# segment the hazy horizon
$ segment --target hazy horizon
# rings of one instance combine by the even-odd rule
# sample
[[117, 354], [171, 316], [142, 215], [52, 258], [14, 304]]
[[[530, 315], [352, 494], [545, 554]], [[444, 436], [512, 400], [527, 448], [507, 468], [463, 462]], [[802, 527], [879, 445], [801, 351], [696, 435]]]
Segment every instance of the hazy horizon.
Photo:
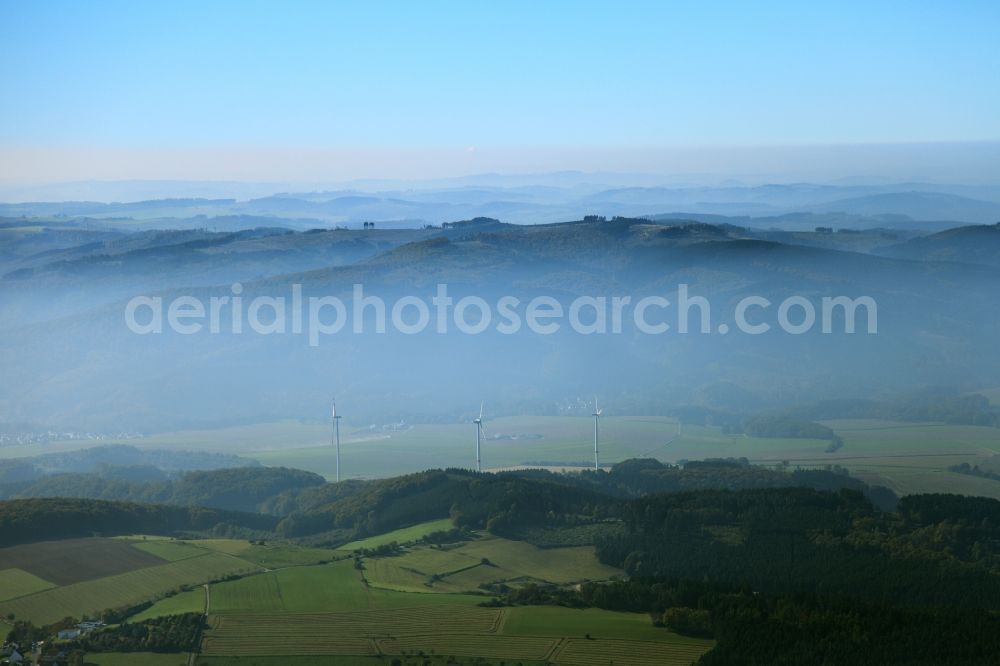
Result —
[[[578, 160], [547, 158], [538, 162], [539, 169], [522, 169], [506, 150], [472, 163], [461, 151], [433, 160], [418, 152], [407, 153], [407, 160], [393, 169], [384, 169], [372, 161], [371, 151], [357, 150], [355, 159], [344, 164], [343, 151], [318, 149], [302, 150], [205, 149], [198, 151], [169, 150], [169, 159], [148, 163], [149, 156], [140, 149], [112, 151], [93, 149], [71, 151], [75, 160], [57, 151], [24, 150], [16, 159], [0, 161], [0, 202], [91, 200], [104, 202], [193, 197], [246, 199], [284, 192], [337, 191], [378, 192], [473, 187], [509, 188], [514, 187], [750, 187], [804, 183], [867, 186], [915, 183], [984, 186], [1000, 184], [1000, 142], [824, 146], [713, 147], [666, 150], [620, 150], [612, 157], [598, 150], [577, 150]], [[232, 173], [221, 166], [236, 154], [267, 163], [269, 171]], [[115, 157], [100, 168], [94, 164], [110, 154]], [[641, 156], [643, 169], [628, 169]], [[63, 165], [57, 169], [49, 164], [54, 159]]]
[[640, 3], [615, 9], [598, 3], [451, 7], [448, 12], [396, 3], [374, 13], [355, 3], [299, 3], [290, 9], [271, 3], [182, 3], [169, 8], [110, 2], [87, 4], [10, 2], [0, 8], [0, 78], [8, 102], [0, 111], [0, 190], [56, 183], [117, 180], [269, 181], [288, 185], [458, 178], [479, 174], [534, 174], [563, 171], [652, 174], [705, 186], [733, 178], [750, 184], [864, 178], [978, 184], [1000, 184], [1000, 86], [988, 85], [1000, 68], [1000, 53], [993, 45], [1000, 18], [992, 3], [966, 3], [962, 12], [929, 5], [898, 11], [857, 3], [826, 7], [781, 2], [744, 13], [729, 5]]

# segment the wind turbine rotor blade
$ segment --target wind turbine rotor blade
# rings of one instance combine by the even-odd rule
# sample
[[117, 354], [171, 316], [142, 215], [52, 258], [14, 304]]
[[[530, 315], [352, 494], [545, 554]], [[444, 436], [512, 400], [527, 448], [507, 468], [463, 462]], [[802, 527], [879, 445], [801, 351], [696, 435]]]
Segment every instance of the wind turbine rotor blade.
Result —
[[480, 411], [479, 418], [481, 421], [483, 419], [484, 411], [484, 402], [485, 401], [481, 402], [481, 407]]

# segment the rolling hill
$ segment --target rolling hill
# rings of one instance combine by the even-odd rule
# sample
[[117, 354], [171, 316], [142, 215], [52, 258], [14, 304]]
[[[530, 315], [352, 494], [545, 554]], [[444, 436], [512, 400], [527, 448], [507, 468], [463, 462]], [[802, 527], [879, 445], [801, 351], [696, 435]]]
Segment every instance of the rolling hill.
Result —
[[[980, 306], [1000, 283], [997, 267], [901, 259], [753, 237], [737, 228], [698, 223], [596, 218], [570, 223], [517, 227], [485, 219], [436, 230], [210, 236], [210, 242], [172, 244], [30, 269], [39, 273], [2, 280], [6, 328], [0, 336], [0, 358], [8, 372], [0, 380], [0, 403], [18, 420], [69, 423], [86, 428], [159, 429], [307, 417], [325, 412], [325, 396], [334, 385], [368, 411], [362, 416], [394, 421], [418, 413], [450, 418], [467, 410], [470, 394], [510, 413], [543, 413], [559, 402], [600, 389], [612, 403], [631, 404], [636, 413], [661, 413], [672, 405], [690, 403], [705, 387], [723, 380], [736, 384], [763, 405], [780, 405], [790, 394], [802, 401], [841, 397], [867, 391], [870, 396], [932, 383], [990, 384], [1000, 368], [990, 334], [1000, 314]], [[350, 303], [354, 283], [389, 302], [408, 295], [431, 300], [439, 283], [446, 283], [454, 300], [473, 295], [494, 303], [502, 296], [516, 296], [524, 304], [539, 295], [555, 297], [565, 307], [579, 296], [667, 296], [676, 310], [680, 283], [711, 302], [710, 332], [684, 335], [673, 330], [666, 336], [636, 334], [576, 335], [566, 326], [556, 335], [502, 334], [491, 328], [479, 335], [425, 333], [414, 335], [341, 332], [312, 346], [305, 335], [210, 334], [138, 336], [121, 323], [127, 295], [139, 293], [163, 298], [232, 296], [229, 280], [241, 280], [245, 304], [258, 296], [291, 296], [291, 284], [301, 284], [303, 298], [337, 296]], [[762, 295], [776, 304], [795, 294], [818, 304], [824, 296], [873, 297], [879, 305], [878, 335], [719, 335], [719, 321], [731, 326], [735, 303], [746, 295]], [[335, 261], [338, 251], [361, 243], [365, 257]], [[301, 268], [303, 252], [321, 267], [284, 273], [291, 265]], [[637, 394], [660, 396], [649, 404], [629, 403]], [[761, 314], [774, 324], [775, 306]], [[84, 276], [89, 287], [82, 293], [77, 284]], [[375, 405], [392, 405], [379, 415]]]
[[913, 239], [905, 243], [883, 248], [878, 252], [886, 256], [917, 261], [941, 261], [1000, 266], [1000, 222], [992, 225], [963, 226], [934, 234]]

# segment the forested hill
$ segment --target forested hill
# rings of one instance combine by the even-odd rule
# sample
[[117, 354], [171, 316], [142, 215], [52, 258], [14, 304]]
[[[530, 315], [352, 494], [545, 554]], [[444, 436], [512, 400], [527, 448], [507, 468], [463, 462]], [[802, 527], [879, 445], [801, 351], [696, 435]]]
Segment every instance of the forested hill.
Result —
[[[827, 491], [851, 490], [888, 510], [895, 506], [895, 496], [886, 489], [871, 488], [840, 470], [774, 471], [733, 460], [706, 461], [679, 467], [648, 460], [632, 460], [618, 464], [609, 471], [589, 471], [579, 474], [556, 474], [540, 470], [491, 474], [458, 469], [434, 470], [387, 479], [325, 483], [322, 478], [308, 472], [281, 468], [241, 468], [189, 473], [175, 482], [134, 483], [103, 479], [95, 475], [55, 475], [25, 486], [7, 486], [8, 493], [24, 498], [49, 496], [34, 503], [8, 502], [8, 518], [0, 526], [10, 540], [57, 538], [94, 532], [123, 533], [138, 531], [161, 534], [196, 531], [247, 537], [263, 529], [283, 538], [305, 539], [320, 545], [333, 545], [433, 519], [450, 517], [458, 527], [489, 530], [514, 537], [561, 541], [560, 529], [620, 521], [630, 499], [677, 491], [705, 489], [724, 490], [801, 487]], [[82, 512], [79, 520], [66, 520], [68, 506]], [[61, 501], [55, 497], [84, 499]]]
[[29, 542], [98, 535], [147, 534], [169, 534], [217, 529], [236, 529], [251, 532], [271, 532], [278, 521], [273, 517], [257, 514], [231, 512], [197, 507], [176, 507], [125, 502], [56, 498], [0, 501], [0, 547]]
[[43, 497], [74, 497], [214, 508], [234, 511], [259, 512], [264, 503], [285, 492], [294, 492], [326, 483], [324, 478], [314, 473], [287, 468], [251, 467], [237, 467], [226, 469], [188, 472], [176, 480], [135, 481], [136, 468], [116, 468], [88, 474], [61, 474], [46, 476], [27, 482], [0, 482], [0, 499]]
[[817, 593], [881, 603], [917, 605], [946, 604], [982, 608], [1000, 608], [1000, 502], [991, 499], [945, 495], [917, 495], [901, 498], [897, 513], [877, 513], [858, 492], [822, 493], [803, 488], [748, 490], [738, 493], [717, 491], [665, 494], [639, 499], [624, 505], [621, 516], [627, 527], [624, 531], [599, 539], [598, 551], [602, 561], [622, 567], [632, 576], [677, 579], [702, 579], [741, 585], [772, 594]]
[[369, 527], [397, 527], [413, 516], [428, 515], [435, 518], [445, 515], [469, 485], [495, 487], [523, 484], [527, 479], [617, 498], [638, 497], [652, 493], [702, 489], [731, 489], [802, 486], [823, 490], [854, 489], [866, 494], [878, 507], [892, 510], [896, 497], [885, 488], [871, 488], [842, 469], [781, 471], [751, 465], [745, 460], [714, 460], [689, 462], [682, 466], [664, 464], [652, 459], [638, 459], [621, 462], [609, 470], [566, 475], [540, 470], [524, 470], [493, 475], [477, 475], [464, 470], [430, 471], [396, 478], [328, 484], [319, 474], [289, 468], [245, 467], [189, 472], [175, 479], [159, 479], [151, 472], [152, 480], [137, 480], [145, 468], [127, 467], [104, 468], [94, 473], [49, 475], [22, 481], [23, 475], [13, 472], [0, 476], [0, 499], [19, 499], [43, 497], [69, 497], [202, 507], [297, 517], [282, 527], [299, 536], [331, 528], [325, 517], [338, 516], [333, 522], [337, 529], [363, 527], [355, 524], [354, 516], [375, 513], [377, 521]]

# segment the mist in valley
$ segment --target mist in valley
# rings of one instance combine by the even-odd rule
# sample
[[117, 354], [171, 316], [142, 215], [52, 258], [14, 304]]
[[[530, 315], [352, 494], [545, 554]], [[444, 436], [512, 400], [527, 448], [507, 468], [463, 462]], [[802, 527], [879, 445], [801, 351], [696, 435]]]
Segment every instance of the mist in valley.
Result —
[[[1000, 231], [978, 211], [930, 222], [866, 204], [852, 211], [812, 212], [838, 206], [816, 200], [857, 201], [857, 188], [795, 186], [751, 190], [770, 207], [793, 206], [809, 191], [813, 205], [777, 216], [664, 213], [656, 190], [610, 190], [593, 200], [587, 215], [546, 224], [513, 224], [497, 218], [445, 219], [439, 214], [396, 224], [375, 198], [360, 202], [387, 216], [388, 221], [294, 217], [344, 203], [341, 195], [284, 195], [268, 217], [258, 201], [161, 200], [134, 204], [5, 204], [0, 291], [3, 419], [6, 429], [150, 433], [292, 419], [323, 420], [334, 397], [354, 422], [465, 422], [485, 400], [493, 415], [585, 415], [595, 395], [610, 415], [688, 415], [707, 425], [810, 406], [814, 419], [843, 417], [844, 400], [868, 401], [871, 415], [938, 394], [954, 399], [995, 387], [1000, 363], [994, 340], [1000, 314], [990, 304], [1000, 281]], [[176, 298], [195, 300], [206, 310], [197, 333], [182, 335], [164, 323], [159, 332], [136, 333], [127, 326], [129, 302], [137, 296], [156, 301], [163, 322]], [[516, 200], [523, 190], [432, 192], [417, 199], [482, 201], [478, 208], [498, 209], [488, 201]], [[955, 193], [879, 186], [869, 200], [898, 203], [905, 197], [954, 203]], [[555, 332], [530, 330], [525, 308], [539, 297], [561, 308]], [[386, 332], [376, 332], [377, 307], [354, 319], [356, 286], [385, 304]], [[232, 303], [220, 306], [214, 333], [207, 312], [211, 300], [242, 298], [241, 332], [234, 333]], [[480, 329], [481, 308], [465, 306], [461, 318], [474, 333], [459, 331], [454, 305], [467, 296], [488, 304], [490, 321]], [[280, 327], [270, 305], [256, 311], [260, 333], [250, 326], [247, 309], [257, 297], [283, 300]], [[313, 313], [309, 299], [332, 298], [342, 302], [348, 317], [334, 334], [332, 306]], [[394, 324], [392, 307], [403, 298], [424, 302], [430, 320], [416, 333], [422, 312], [412, 303], [399, 312], [405, 331]], [[619, 214], [647, 197], [662, 212], [635, 218]], [[815, 321], [799, 302], [786, 312], [793, 333], [782, 329], [778, 310], [788, 298], [807, 301]], [[496, 307], [503, 298], [516, 299], [517, 332]], [[737, 305], [746, 298], [767, 299], [743, 311], [752, 334], [735, 322]], [[748, 199], [747, 190], [720, 188], [700, 197]], [[441, 310], [433, 302], [442, 285], [452, 302]], [[155, 309], [141, 305], [132, 315], [150, 323]], [[848, 298], [850, 307], [823, 308], [830, 298]], [[637, 320], [634, 306], [649, 296], [655, 299]], [[582, 297], [575, 328], [569, 317], [573, 302]], [[629, 298], [613, 322], [612, 300]], [[846, 333], [848, 309], [856, 329]], [[616, 208], [608, 198], [634, 203]]]

